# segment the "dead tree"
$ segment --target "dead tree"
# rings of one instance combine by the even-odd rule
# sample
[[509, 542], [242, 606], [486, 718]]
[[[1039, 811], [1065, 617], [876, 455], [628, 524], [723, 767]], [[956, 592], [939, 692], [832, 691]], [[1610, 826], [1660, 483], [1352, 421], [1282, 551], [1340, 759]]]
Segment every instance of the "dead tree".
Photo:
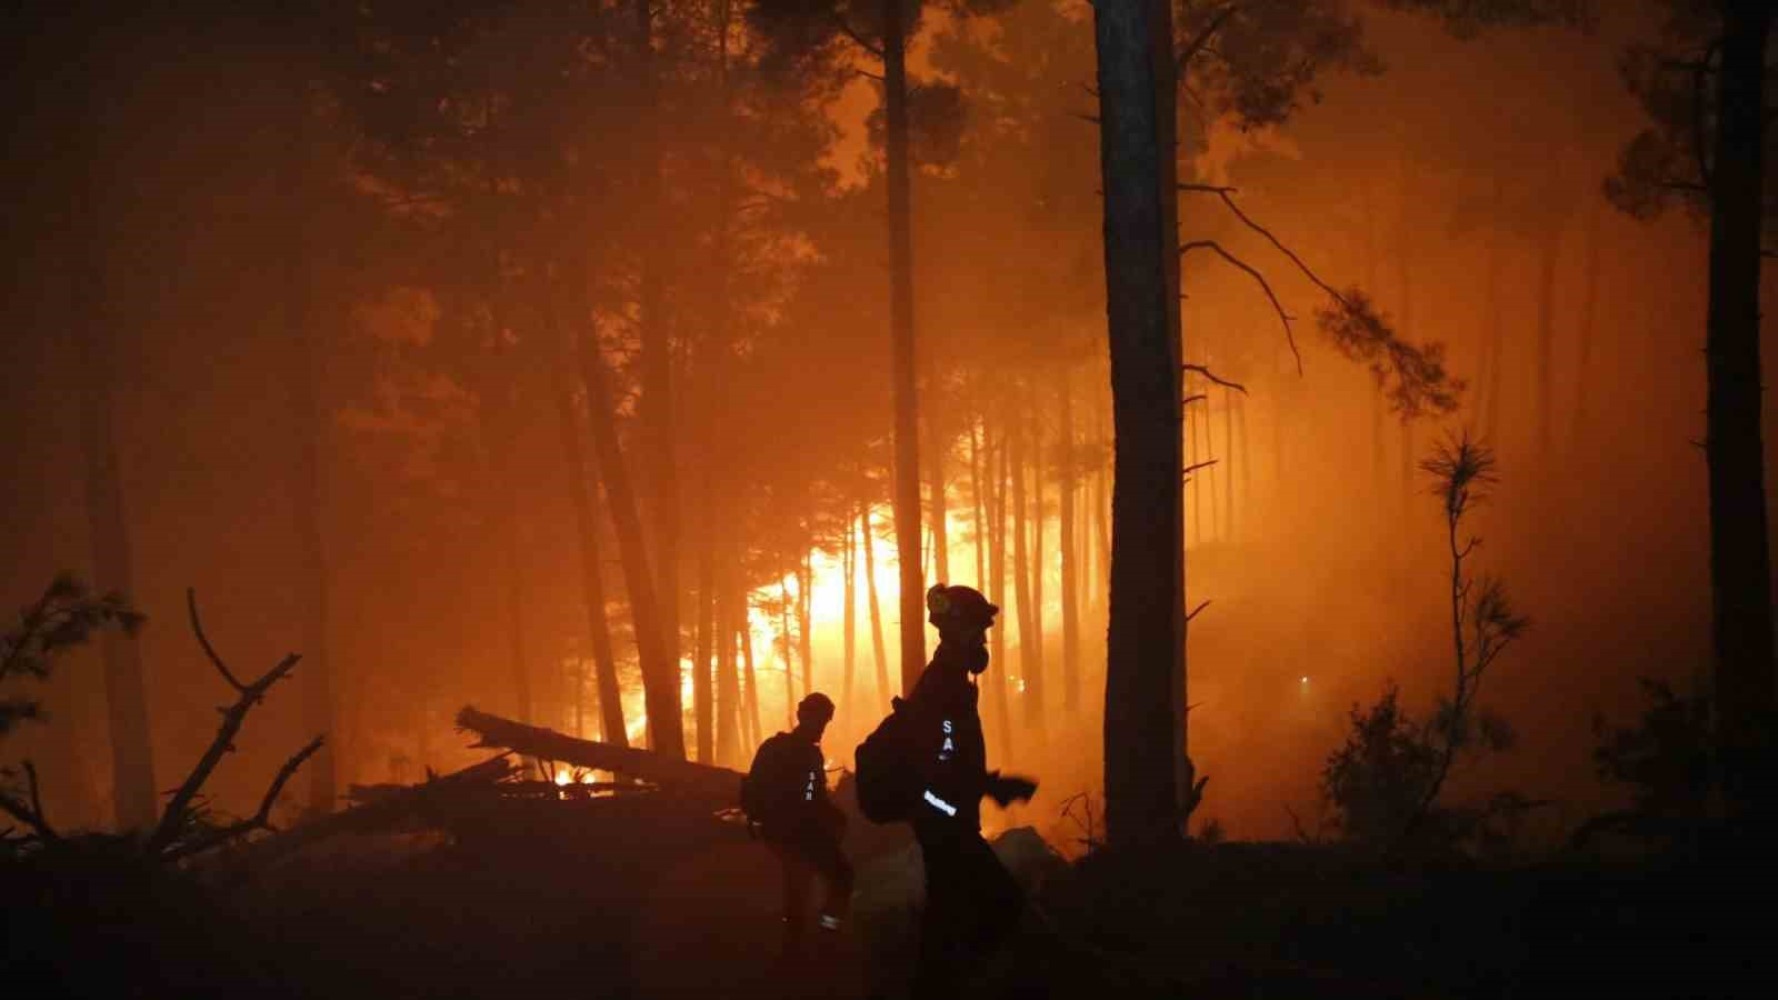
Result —
[[[221, 709], [222, 721], [209, 746], [174, 793], [158, 821], [139, 842], [142, 855], [152, 862], [171, 863], [235, 842], [258, 830], [272, 830], [271, 813], [286, 785], [305, 762], [321, 751], [325, 737], [318, 735], [289, 757], [278, 770], [253, 815], [226, 823], [212, 822], [202, 794], [203, 786], [227, 753], [235, 751], [235, 740], [250, 712], [278, 682], [287, 679], [301, 658], [298, 654], [289, 654], [257, 680], [244, 684], [213, 648], [202, 628], [194, 592], [187, 589], [187, 606], [191, 627], [206, 656], [237, 695], [235, 703]], [[26, 761], [27, 799], [22, 801], [0, 794], [0, 809], [30, 831], [23, 839], [45, 845], [64, 841], [48, 820], [42, 807], [35, 768]]]
[[278, 771], [254, 815], [226, 826], [214, 827], [204, 822], [198, 800], [204, 784], [226, 754], [235, 751], [235, 739], [250, 712], [275, 684], [287, 678], [300, 660], [300, 654], [291, 653], [252, 683], [242, 683], [215, 650], [203, 630], [193, 589], [187, 589], [187, 606], [190, 625], [207, 658], [238, 695], [233, 704], [221, 710], [223, 719], [213, 740], [183, 783], [176, 789], [161, 818], [144, 845], [147, 852], [169, 861], [211, 849], [260, 829], [270, 829], [270, 814], [284, 785], [307, 759], [320, 751], [325, 737], [318, 735], [293, 754]]

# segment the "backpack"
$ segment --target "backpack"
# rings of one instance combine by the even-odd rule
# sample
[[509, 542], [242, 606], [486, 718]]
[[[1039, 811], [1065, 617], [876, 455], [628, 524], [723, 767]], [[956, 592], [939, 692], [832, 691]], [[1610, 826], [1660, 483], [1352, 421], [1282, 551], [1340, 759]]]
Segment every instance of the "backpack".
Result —
[[740, 808], [751, 824], [770, 825], [784, 818], [787, 804], [785, 790], [784, 734], [780, 733], [766, 740], [759, 748], [748, 772], [742, 776], [740, 786]]
[[921, 791], [921, 770], [917, 753], [918, 729], [914, 710], [900, 697], [892, 698], [892, 710], [855, 750], [855, 787], [859, 809], [867, 819], [879, 824], [907, 821], [912, 816]]

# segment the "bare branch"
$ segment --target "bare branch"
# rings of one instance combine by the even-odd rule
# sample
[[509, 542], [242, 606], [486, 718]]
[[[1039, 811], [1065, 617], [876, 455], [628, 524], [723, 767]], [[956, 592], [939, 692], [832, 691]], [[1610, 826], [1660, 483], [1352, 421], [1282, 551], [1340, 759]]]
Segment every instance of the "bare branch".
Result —
[[1192, 621], [1195, 617], [1213, 602], [1207, 599], [1200, 603], [1186, 615], [1186, 623]]
[[1226, 186], [1195, 183], [1178, 183], [1177, 188], [1180, 192], [1224, 194], [1222, 193], [1237, 193], [1239, 189], [1231, 186]]
[[1287, 313], [1278, 297], [1265, 277], [1255, 268], [1231, 254], [1217, 242], [1212, 240], [1199, 240], [1185, 243], [1180, 248], [1181, 257], [1195, 249], [1209, 249], [1214, 251], [1230, 264], [1247, 273], [1260, 285], [1282, 322], [1288, 343], [1295, 359], [1299, 375], [1303, 372], [1300, 352], [1295, 342], [1291, 316]]
[[56, 835], [49, 823], [41, 801], [39, 777], [33, 762], [27, 758], [21, 763], [26, 776], [30, 807], [36, 818], [36, 826], [40, 835], [47, 839], [56, 839]]
[[230, 670], [214, 649], [202, 628], [193, 588], [187, 588], [188, 617], [193, 631], [205, 654], [232, 687], [239, 692], [247, 690]]
[[1238, 3], [1231, 2], [1215, 15], [1212, 19], [1179, 53], [1176, 64], [1176, 71], [1182, 75], [1186, 72], [1188, 65], [1204, 48], [1238, 7]]
[[1210, 381], [1220, 386], [1238, 391], [1246, 395], [1247, 391], [1241, 384], [1222, 378], [1211, 371], [1207, 366], [1191, 364], [1186, 364], [1182, 366], [1183, 371], [1193, 372], [1201, 375]]
[[253, 815], [207, 835], [179, 845], [163, 853], [163, 860], [174, 861], [216, 847], [258, 829], [270, 829], [270, 815], [285, 785], [301, 766], [322, 748], [325, 737], [317, 736], [290, 757], [278, 771], [263, 798], [257, 812]]
[[210, 745], [173, 796], [148, 842], [149, 853], [160, 853], [172, 844], [185, 824], [192, 801], [224, 755], [234, 749], [233, 740], [251, 709], [261, 700], [268, 689], [289, 674], [300, 659], [299, 654], [289, 654], [268, 672], [250, 685], [241, 686], [226, 669], [198, 627], [195, 597], [188, 588], [188, 600], [195, 632], [213, 661], [240, 693], [235, 703], [223, 711], [223, 720]]
[[1344, 304], [1345, 300], [1343, 294], [1324, 281], [1293, 251], [1268, 229], [1257, 222], [1241, 210], [1228, 191], [1217, 192], [1218, 196], [1234, 215], [1247, 227], [1264, 238], [1276, 249], [1290, 260], [1304, 276], [1335, 300]]
[[1203, 402], [1208, 398], [1205, 394], [1201, 393], [1197, 394], [1186, 395], [1182, 401], [1182, 406], [1189, 405], [1195, 402]]
[[872, 44], [859, 35], [852, 27], [843, 14], [835, 10], [831, 12], [831, 19], [838, 30], [858, 46], [879, 59], [884, 59], [884, 53], [881, 47]]
[[1187, 466], [1182, 470], [1183, 477], [1189, 477], [1192, 472], [1215, 465], [1218, 460], [1214, 459], [1194, 463]]
[[884, 82], [884, 75], [872, 73], [861, 69], [854, 69], [853, 72], [857, 75], [879, 82]]

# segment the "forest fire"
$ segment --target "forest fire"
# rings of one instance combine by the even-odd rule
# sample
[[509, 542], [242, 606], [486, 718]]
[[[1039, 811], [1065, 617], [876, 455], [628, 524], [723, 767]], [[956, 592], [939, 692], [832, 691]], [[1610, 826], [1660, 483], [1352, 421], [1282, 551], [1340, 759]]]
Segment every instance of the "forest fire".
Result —
[[666, 996], [1525, 996], [1609, 983], [1659, 996], [1752, 996], [1723, 972], [1778, 958], [1734, 912], [1778, 826], [1778, 682], [1763, 387], [1774, 379], [1768, 280], [1778, 225], [1771, 3], [1758, 0], [550, 0], [159, 7], [122, 20], [103, 6], [27, 0], [6, 28], [8, 319], [6, 587], [19, 611], [0, 631], [0, 897], [8, 904], [1, 980], [79, 996]]

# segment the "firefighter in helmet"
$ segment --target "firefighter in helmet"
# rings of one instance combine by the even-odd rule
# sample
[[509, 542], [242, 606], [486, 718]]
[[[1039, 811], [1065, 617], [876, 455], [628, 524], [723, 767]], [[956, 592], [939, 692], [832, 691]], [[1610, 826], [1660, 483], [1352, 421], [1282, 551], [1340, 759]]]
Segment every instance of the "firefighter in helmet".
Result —
[[930, 734], [928, 758], [922, 766], [925, 787], [912, 821], [924, 862], [926, 893], [914, 995], [939, 999], [953, 994], [964, 977], [1015, 927], [1023, 909], [1023, 893], [980, 834], [980, 799], [990, 797], [1003, 807], [1016, 800], [1028, 800], [1037, 789], [1033, 781], [988, 770], [975, 681], [990, 665], [986, 635], [1000, 609], [972, 587], [936, 585], [927, 592], [928, 621], [939, 630], [939, 643], [907, 702]]
[[799, 952], [803, 941], [811, 884], [818, 874], [826, 889], [817, 923], [825, 931], [838, 931], [848, 911], [854, 872], [841, 847], [846, 815], [829, 799], [820, 740], [836, 709], [831, 699], [818, 692], [807, 696], [797, 705], [795, 729], [769, 737], [760, 745], [743, 786], [742, 809], [779, 861], [783, 872], [784, 916], [783, 950], [787, 957]]

